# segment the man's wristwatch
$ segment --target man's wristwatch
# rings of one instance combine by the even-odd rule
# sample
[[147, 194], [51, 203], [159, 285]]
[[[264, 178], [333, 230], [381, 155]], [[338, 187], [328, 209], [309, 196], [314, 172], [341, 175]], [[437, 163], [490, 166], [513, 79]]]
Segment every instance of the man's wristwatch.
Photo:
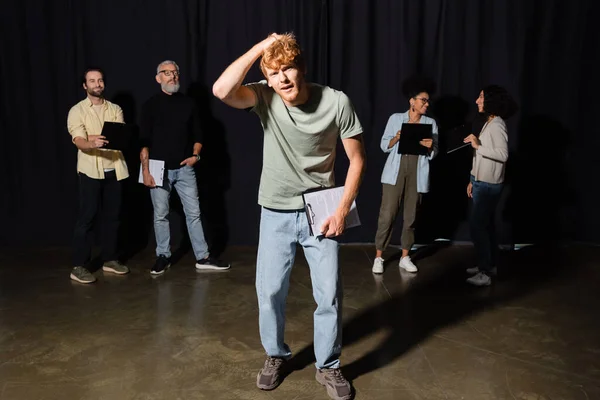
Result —
[[199, 154], [193, 154], [194, 158], [195, 156], [198, 162], [199, 161], [201, 157], [200, 156]]

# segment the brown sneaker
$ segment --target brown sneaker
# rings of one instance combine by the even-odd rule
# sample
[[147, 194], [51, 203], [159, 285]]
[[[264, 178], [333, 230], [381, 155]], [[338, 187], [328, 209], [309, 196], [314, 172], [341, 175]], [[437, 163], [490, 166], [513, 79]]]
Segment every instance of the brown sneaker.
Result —
[[128, 267], [120, 263], [119, 261], [113, 260], [114, 261], [110, 261], [104, 262], [103, 267], [102, 266], [103, 271], [112, 273], [120, 275], [123, 275], [129, 273], [129, 271]]
[[71, 279], [78, 282], [86, 284], [92, 283], [96, 281], [96, 279], [94, 275], [90, 273], [87, 269], [81, 266], [77, 266], [72, 269], [70, 276]]
[[352, 391], [350, 383], [344, 378], [340, 369], [336, 368], [330, 369], [317, 369], [316, 376], [316, 380], [322, 385], [326, 387], [329, 398], [336, 400], [348, 400], [352, 398]]
[[263, 367], [259, 372], [257, 378], [257, 387], [262, 390], [272, 390], [276, 388], [281, 382], [282, 371], [285, 361], [283, 358], [273, 357], [268, 356], [266, 360]]

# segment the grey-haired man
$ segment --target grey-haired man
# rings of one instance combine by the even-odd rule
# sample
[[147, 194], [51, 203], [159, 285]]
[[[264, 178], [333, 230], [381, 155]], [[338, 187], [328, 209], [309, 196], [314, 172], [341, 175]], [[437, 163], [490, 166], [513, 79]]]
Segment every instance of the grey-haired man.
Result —
[[[142, 149], [140, 155], [144, 183], [150, 190], [154, 211], [154, 224], [157, 260], [151, 270], [151, 275], [162, 275], [170, 266], [170, 227], [168, 218], [170, 193], [175, 188], [182, 202], [189, 236], [196, 260], [196, 270], [226, 270], [231, 266], [210, 256], [201, 221], [201, 214], [198, 197], [198, 192], [194, 167], [199, 160], [202, 147], [202, 132], [198, 113], [194, 100], [180, 93], [179, 68], [175, 61], [167, 60], [160, 63], [157, 68], [156, 81], [161, 85], [161, 91], [149, 99], [144, 105], [142, 111], [141, 131]], [[165, 165], [163, 184], [158, 186], [150, 173], [149, 164], [150, 158], [164, 161]]]

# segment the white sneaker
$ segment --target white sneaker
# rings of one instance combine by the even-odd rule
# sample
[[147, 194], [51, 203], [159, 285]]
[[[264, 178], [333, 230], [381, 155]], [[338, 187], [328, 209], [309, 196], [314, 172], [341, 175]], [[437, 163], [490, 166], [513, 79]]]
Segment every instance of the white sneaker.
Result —
[[491, 285], [491, 278], [487, 275], [481, 272], [472, 277], [467, 279], [467, 282], [476, 286], [487, 286]]
[[377, 274], [381, 274], [384, 272], [384, 268], [383, 264], [384, 260], [380, 257], [376, 257], [378, 258], [375, 258], [374, 263], [372, 269], [372, 273]]
[[411, 260], [410, 256], [400, 258], [399, 267], [402, 268], [408, 272], [410, 272], [414, 273], [418, 271], [417, 267], [415, 265]]
[[[470, 268], [466, 269], [467, 274], [474, 275], [475, 275], [481, 272], [479, 268], [480, 267], [472, 267], [474, 268]], [[489, 271], [491, 276], [497, 276], [497, 267], [494, 267]]]

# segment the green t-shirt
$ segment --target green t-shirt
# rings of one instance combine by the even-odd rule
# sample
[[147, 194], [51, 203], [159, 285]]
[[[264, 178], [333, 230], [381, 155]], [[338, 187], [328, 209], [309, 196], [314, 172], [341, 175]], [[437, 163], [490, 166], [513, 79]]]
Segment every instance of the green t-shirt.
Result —
[[363, 130], [352, 104], [347, 95], [330, 87], [313, 84], [308, 84], [310, 95], [308, 101], [300, 106], [290, 107], [286, 106], [281, 97], [263, 81], [246, 85], [256, 93], [258, 101], [253, 110], [260, 118], [264, 131], [263, 162], [258, 203], [263, 207], [281, 210], [298, 210], [304, 208], [302, 194], [309, 189], [335, 186], [333, 173], [338, 135], [345, 139], [361, 134]]

